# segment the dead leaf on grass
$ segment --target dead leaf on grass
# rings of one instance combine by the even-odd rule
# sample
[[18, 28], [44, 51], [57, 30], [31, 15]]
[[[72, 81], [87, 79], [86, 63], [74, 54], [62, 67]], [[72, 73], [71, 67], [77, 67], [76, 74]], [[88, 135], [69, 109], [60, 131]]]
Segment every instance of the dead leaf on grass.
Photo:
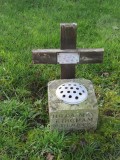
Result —
[[46, 160], [53, 160], [54, 159], [54, 155], [50, 153], [47, 153]]
[[103, 72], [102, 75], [104, 77], [109, 77], [110, 74], [107, 72]]
[[119, 27], [117, 26], [112, 26], [113, 30], [119, 30]]

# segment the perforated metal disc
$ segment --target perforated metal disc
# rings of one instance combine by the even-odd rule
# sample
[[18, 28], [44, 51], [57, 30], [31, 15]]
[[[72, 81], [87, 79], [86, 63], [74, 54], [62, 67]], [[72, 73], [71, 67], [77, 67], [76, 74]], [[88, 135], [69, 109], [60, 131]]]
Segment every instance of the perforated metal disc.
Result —
[[67, 82], [69, 83], [65, 83], [59, 86], [56, 91], [56, 95], [58, 99], [62, 100], [66, 103], [71, 104], [78, 104], [82, 102], [87, 99], [88, 93], [86, 88], [82, 85], [78, 83], [72, 82]]

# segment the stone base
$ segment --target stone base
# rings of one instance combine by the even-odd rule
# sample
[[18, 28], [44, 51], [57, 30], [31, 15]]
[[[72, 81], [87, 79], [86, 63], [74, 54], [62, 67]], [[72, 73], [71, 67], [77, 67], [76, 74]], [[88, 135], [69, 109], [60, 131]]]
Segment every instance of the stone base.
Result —
[[[94, 91], [93, 85], [91, 81], [90, 80], [82, 79], [62, 79], [60, 80], [55, 80], [48, 83], [48, 100], [49, 112], [50, 124], [51, 130], [55, 130], [54, 129], [61, 131], [78, 130], [83, 130], [96, 129], [97, 125], [98, 115], [98, 109], [96, 97]], [[67, 82], [76, 82], [81, 84], [85, 86], [88, 92], [88, 97], [85, 101], [78, 104], [74, 104], [74, 105], [64, 103], [63, 101], [58, 99], [56, 96], [56, 90], [58, 86]]]

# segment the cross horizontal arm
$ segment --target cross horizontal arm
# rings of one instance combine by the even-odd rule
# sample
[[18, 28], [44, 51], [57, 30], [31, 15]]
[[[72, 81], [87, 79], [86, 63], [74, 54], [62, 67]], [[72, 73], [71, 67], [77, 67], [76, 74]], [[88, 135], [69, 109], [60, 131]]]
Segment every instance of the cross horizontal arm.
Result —
[[103, 59], [103, 55], [104, 49], [102, 48], [98, 48], [100, 49], [67, 49], [63, 50], [59, 49], [42, 49], [34, 50], [32, 51], [33, 61], [34, 64], [58, 64], [57, 58], [58, 54], [63, 53], [78, 53], [79, 57], [79, 63], [81, 64], [98, 63], [102, 63]]

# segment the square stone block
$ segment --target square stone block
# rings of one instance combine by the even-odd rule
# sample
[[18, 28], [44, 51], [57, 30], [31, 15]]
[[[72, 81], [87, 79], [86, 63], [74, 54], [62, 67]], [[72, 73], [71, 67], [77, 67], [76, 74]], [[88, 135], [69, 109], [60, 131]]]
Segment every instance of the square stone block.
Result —
[[[50, 124], [51, 130], [67, 131], [72, 130], [87, 130], [91, 129], [95, 130], [97, 126], [98, 116], [98, 110], [97, 101], [94, 90], [92, 82], [89, 80], [87, 80], [82, 78], [80, 79], [65, 79], [50, 81], [48, 84], [48, 100], [49, 112]], [[86, 100], [78, 104], [69, 104], [65, 103], [61, 100], [57, 98], [56, 93], [56, 89], [62, 84], [68, 82], [75, 82], [84, 85], [88, 92], [88, 96]]]

